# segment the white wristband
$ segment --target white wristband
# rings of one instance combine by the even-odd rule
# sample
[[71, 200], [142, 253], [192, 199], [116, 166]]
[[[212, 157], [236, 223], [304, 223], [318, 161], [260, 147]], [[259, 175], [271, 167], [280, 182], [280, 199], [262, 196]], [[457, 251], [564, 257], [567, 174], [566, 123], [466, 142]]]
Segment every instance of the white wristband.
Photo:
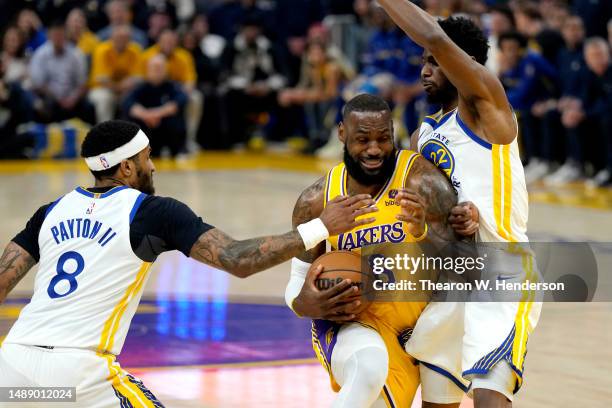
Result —
[[320, 218], [317, 218], [305, 223], [297, 226], [297, 230], [302, 238], [306, 250], [309, 250], [313, 248], [321, 242], [329, 238], [329, 232]]

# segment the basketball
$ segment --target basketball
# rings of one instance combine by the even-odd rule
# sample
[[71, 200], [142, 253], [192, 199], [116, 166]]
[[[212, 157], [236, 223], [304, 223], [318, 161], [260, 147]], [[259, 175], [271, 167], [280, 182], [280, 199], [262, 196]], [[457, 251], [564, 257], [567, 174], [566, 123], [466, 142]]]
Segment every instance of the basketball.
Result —
[[354, 299], [359, 299], [361, 302], [356, 314], [363, 312], [369, 305], [368, 299], [364, 295], [368, 280], [367, 281], [368, 274], [361, 271], [361, 256], [357, 253], [349, 251], [342, 250], [325, 253], [314, 261], [310, 269], [312, 270], [320, 265], [323, 265], [323, 270], [315, 281], [315, 286], [321, 291], [329, 289], [340, 283], [345, 279], [350, 279], [353, 286], [357, 286], [359, 289]]

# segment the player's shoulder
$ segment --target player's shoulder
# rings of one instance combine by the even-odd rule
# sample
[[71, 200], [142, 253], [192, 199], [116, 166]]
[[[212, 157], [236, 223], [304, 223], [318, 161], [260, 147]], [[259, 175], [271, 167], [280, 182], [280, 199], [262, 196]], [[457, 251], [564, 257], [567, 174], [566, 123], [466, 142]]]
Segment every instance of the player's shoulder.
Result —
[[323, 204], [324, 191], [326, 183], [326, 177], [321, 177], [316, 181], [305, 189], [303, 191], [296, 202], [293, 213], [293, 221], [298, 224], [309, 221], [317, 217], [323, 210]]

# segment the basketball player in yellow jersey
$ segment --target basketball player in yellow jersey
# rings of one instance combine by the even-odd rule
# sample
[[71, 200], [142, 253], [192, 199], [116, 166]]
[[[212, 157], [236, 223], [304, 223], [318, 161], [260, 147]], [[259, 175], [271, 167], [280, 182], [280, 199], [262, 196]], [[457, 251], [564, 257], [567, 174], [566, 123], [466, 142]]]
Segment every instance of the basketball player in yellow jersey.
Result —
[[[375, 223], [327, 238], [332, 250], [360, 251], [362, 247], [370, 244], [427, 241], [451, 241], [455, 237], [447, 221], [450, 211], [456, 202], [456, 196], [447, 178], [429, 162], [413, 151], [399, 151], [395, 148], [391, 115], [388, 104], [377, 96], [361, 95], [346, 103], [338, 135], [345, 146], [344, 161], [331, 169], [327, 175], [305, 190], [296, 203], [292, 223], [299, 224], [316, 217], [335, 196], [366, 193], [374, 197], [379, 211], [373, 214], [376, 218]], [[333, 407], [361, 408], [372, 407], [410, 407], [419, 382], [419, 371], [412, 358], [408, 356], [398, 342], [398, 335], [406, 328], [413, 327], [425, 304], [421, 302], [375, 302], [355, 320], [353, 312], [358, 303], [346, 303], [346, 298], [356, 293], [347, 281], [320, 293], [314, 287], [315, 274], [306, 275], [312, 262], [326, 250], [324, 243], [292, 260], [292, 276], [286, 291], [286, 301], [298, 316], [313, 318], [313, 345], [320, 361], [329, 372], [333, 389], [339, 393]], [[403, 213], [396, 196], [405, 188], [409, 190], [401, 204], [410, 210]]]

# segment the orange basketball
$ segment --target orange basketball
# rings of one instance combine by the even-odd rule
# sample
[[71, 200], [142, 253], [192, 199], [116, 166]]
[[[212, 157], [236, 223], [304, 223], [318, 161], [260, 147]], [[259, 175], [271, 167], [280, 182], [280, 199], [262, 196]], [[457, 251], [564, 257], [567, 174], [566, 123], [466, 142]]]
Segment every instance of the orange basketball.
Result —
[[355, 252], [340, 250], [325, 253], [312, 263], [311, 270], [322, 264], [323, 270], [315, 281], [315, 286], [320, 290], [326, 290], [340, 283], [345, 279], [351, 279], [352, 285], [358, 287], [359, 291], [352, 300], [360, 300], [361, 304], [356, 312], [358, 314], [364, 311], [370, 305], [364, 293], [368, 280], [368, 274], [361, 271], [361, 256]]

